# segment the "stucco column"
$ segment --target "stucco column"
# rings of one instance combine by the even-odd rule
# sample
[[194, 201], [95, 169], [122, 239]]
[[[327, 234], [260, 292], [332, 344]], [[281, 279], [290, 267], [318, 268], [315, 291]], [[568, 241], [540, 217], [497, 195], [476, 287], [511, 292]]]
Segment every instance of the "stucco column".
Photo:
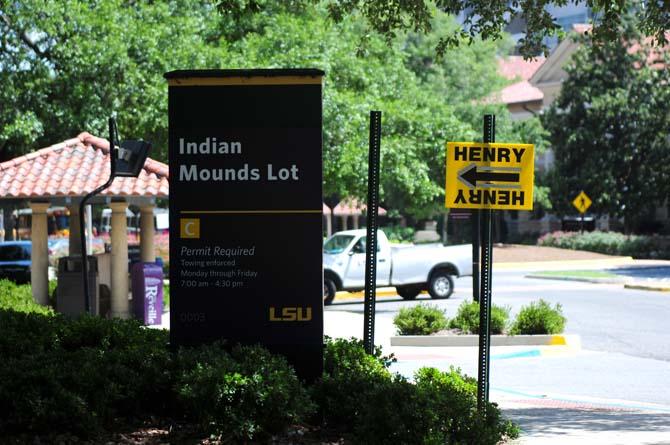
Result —
[[340, 216], [341, 220], [342, 226], [341, 230], [348, 230], [347, 224], [347, 220], [348, 216], [346, 215], [342, 215]]
[[352, 215], [353, 223], [353, 229], [359, 229], [359, 215]]
[[130, 314], [129, 310], [128, 289], [129, 291], [128, 268], [127, 222], [126, 217], [126, 210], [129, 205], [125, 202], [111, 202], [110, 206], [112, 210], [111, 229], [111, 316], [121, 318], [129, 318]]
[[142, 262], [155, 262], [154, 237], [154, 217], [153, 213], [154, 209], [154, 205], [148, 205], [140, 207], [140, 257]]
[[330, 237], [332, 234], [332, 219], [331, 214], [323, 214], [325, 215], [326, 225], [326, 229], [327, 237]]
[[69, 211], [69, 255], [72, 256], [77, 255], [82, 256], [82, 248], [80, 230], [80, 223], [79, 204], [73, 204], [67, 207]]
[[31, 202], [32, 215], [31, 232], [32, 245], [31, 262], [31, 282], [33, 298], [39, 304], [44, 305], [48, 305], [48, 237], [47, 216], [46, 212], [49, 207], [49, 202]]

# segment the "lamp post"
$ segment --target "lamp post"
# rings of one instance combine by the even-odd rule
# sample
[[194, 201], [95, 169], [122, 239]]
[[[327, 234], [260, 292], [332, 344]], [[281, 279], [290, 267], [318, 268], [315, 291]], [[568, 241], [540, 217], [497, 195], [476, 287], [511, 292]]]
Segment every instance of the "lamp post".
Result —
[[107, 181], [101, 186], [86, 195], [80, 203], [80, 209], [79, 213], [80, 221], [80, 231], [82, 250], [82, 270], [84, 290], [84, 305], [86, 313], [90, 313], [90, 301], [88, 277], [88, 259], [85, 230], [84, 215], [84, 211], [86, 203], [89, 199], [111, 186], [115, 177], [138, 177], [141, 170], [145, 162], [149, 151], [151, 147], [151, 143], [140, 140], [132, 140], [124, 141], [118, 146], [118, 131], [115, 119], [111, 117], [109, 118], [110, 168], [110, 175]]

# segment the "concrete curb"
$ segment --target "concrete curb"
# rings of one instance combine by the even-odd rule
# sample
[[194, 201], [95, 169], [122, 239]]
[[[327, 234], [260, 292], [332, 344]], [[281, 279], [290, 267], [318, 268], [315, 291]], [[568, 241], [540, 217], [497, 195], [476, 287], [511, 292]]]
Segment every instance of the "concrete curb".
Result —
[[560, 276], [551, 276], [535, 274], [525, 275], [525, 278], [542, 279], [548, 280], [571, 281], [586, 282], [600, 284], [622, 284], [626, 282], [626, 278], [619, 278], [615, 277], [609, 278], [590, 278], [582, 277]]
[[641, 290], [655, 291], [664, 292], [670, 292], [670, 284], [658, 284], [660, 285], [650, 284], [628, 283], [624, 284], [624, 288], [630, 289]]
[[[515, 336], [501, 335], [491, 335], [491, 346], [568, 346], [581, 349], [581, 338], [577, 335], [519, 335]], [[437, 347], [474, 347], [479, 345], [479, 335], [430, 336], [392, 336], [390, 339], [391, 346], [414, 346]]]
[[630, 278], [594, 278], [572, 277], [557, 277], [529, 274], [524, 277], [527, 278], [553, 280], [566, 281], [587, 282], [597, 284], [622, 284], [624, 288], [628, 289], [664, 292], [670, 292], [670, 283], [651, 283], [637, 282]]
[[526, 270], [530, 269], [543, 270], [562, 269], [574, 267], [582, 269], [601, 269], [605, 266], [609, 267], [613, 266], [628, 265], [634, 261], [632, 257], [629, 256], [625, 257], [618, 257], [602, 259], [572, 260], [550, 261], [519, 262], [497, 263], [493, 263], [493, 270]]

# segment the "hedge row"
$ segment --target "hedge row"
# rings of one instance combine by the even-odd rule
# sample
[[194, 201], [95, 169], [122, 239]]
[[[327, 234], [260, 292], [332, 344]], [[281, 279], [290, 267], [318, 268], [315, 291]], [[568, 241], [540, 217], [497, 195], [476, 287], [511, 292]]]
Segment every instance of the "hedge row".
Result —
[[581, 233], [577, 232], [565, 232], [557, 231], [545, 235], [539, 238], [537, 244], [541, 246], [545, 246], [576, 250], [583, 250], [612, 255], [627, 256], [645, 259], [670, 259], [670, 240], [666, 237], [638, 235], [626, 235], [615, 232], [602, 232], [598, 231]]
[[369, 444], [498, 443], [502, 438], [518, 436], [517, 426], [502, 418], [498, 407], [489, 403], [485, 415], [477, 414], [476, 382], [454, 370], [446, 372], [426, 368], [418, 371], [413, 382], [388, 371], [393, 358], [382, 356], [378, 349], [373, 356], [366, 354], [359, 340], [328, 340], [325, 349], [325, 371], [322, 379], [309, 386], [301, 382], [283, 357], [275, 356], [259, 346], [238, 346], [230, 348], [220, 343], [170, 352], [167, 331], [143, 328], [137, 321], [86, 316], [72, 320], [59, 315], [1, 309], [0, 314], [0, 417], [0, 437], [32, 441], [34, 436], [52, 437], [56, 433], [89, 440], [135, 424], [188, 424], [205, 436], [216, 435], [222, 443], [264, 442], [296, 425], [317, 425], [352, 442]]
[[[435, 306], [421, 304], [408, 308], [402, 308], [394, 319], [399, 335], [430, 335], [446, 328], [458, 329], [466, 334], [479, 334], [480, 310], [479, 303], [464, 301], [459, 307], [456, 316], [450, 320], [445, 316], [445, 311]], [[509, 308], [492, 305], [491, 309], [490, 328], [492, 334], [500, 334], [507, 332], [513, 335], [558, 334], [563, 332], [566, 320], [562, 313], [562, 306], [558, 303], [553, 307], [545, 301], [541, 299], [522, 308], [513, 321], [509, 322]]]

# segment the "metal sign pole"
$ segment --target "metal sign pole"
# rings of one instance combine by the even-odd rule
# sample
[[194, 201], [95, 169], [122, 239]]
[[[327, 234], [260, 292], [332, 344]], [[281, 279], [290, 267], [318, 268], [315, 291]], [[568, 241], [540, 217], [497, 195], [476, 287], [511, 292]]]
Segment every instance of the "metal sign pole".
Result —
[[369, 155], [368, 188], [367, 215], [367, 232], [365, 278], [364, 325], [364, 345], [367, 353], [372, 355], [374, 348], [374, 329], [376, 294], [377, 233], [378, 224], [377, 219], [379, 203], [379, 181], [380, 159], [381, 119], [381, 111], [370, 111], [370, 120]]
[[[478, 377], [478, 409], [481, 414], [486, 410], [486, 404], [489, 400], [490, 342], [490, 326], [492, 269], [492, 242], [491, 238], [492, 232], [491, 222], [492, 218], [492, 209], [483, 209], [482, 236], [481, 274], [480, 309], [479, 350]], [[495, 142], [495, 115], [484, 115], [484, 143], [490, 143]]]
[[480, 300], [480, 257], [481, 243], [480, 245], [481, 237], [481, 221], [480, 214], [482, 212], [478, 209], [471, 209], [472, 231], [472, 279], [473, 301], [478, 303]]

